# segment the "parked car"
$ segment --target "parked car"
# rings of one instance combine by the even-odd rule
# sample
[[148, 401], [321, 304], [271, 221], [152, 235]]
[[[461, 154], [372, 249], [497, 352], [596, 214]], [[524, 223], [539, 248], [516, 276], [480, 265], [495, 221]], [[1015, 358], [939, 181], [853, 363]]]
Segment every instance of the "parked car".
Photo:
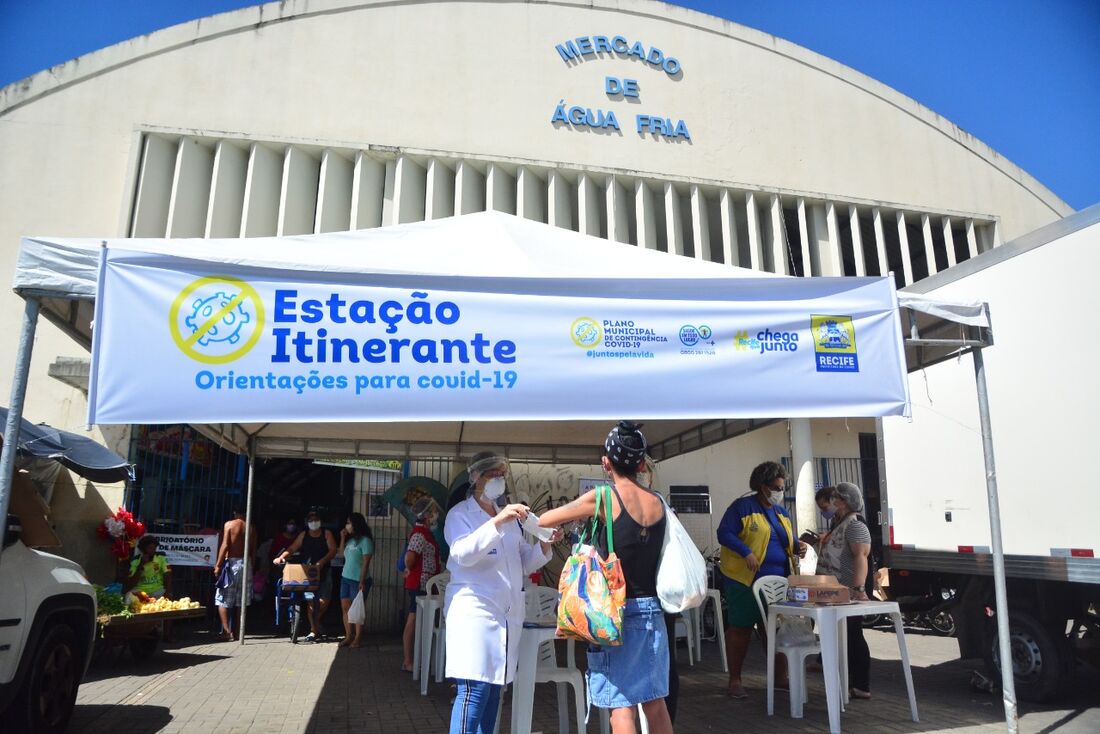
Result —
[[3, 533], [3, 543], [0, 555], [0, 657], [0, 731], [39, 734], [55, 734], [65, 730], [73, 711], [79, 686], [91, 659], [96, 625], [96, 596], [81, 567], [72, 561], [28, 547], [21, 539], [22, 527], [17, 516], [8, 514]]

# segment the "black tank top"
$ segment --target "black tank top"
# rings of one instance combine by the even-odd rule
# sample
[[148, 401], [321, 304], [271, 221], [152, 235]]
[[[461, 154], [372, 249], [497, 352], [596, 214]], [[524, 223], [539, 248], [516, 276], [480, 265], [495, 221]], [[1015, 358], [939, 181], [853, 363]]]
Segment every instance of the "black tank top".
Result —
[[[666, 527], [666, 519], [663, 515], [660, 520], [649, 526], [642, 526], [634, 520], [627, 510], [618, 492], [612, 484], [612, 489], [621, 507], [621, 512], [613, 523], [613, 541], [616, 554], [620, 560], [626, 584], [626, 597], [631, 598], [656, 597], [656, 575]], [[597, 525], [595, 545], [600, 555], [605, 558], [608, 554], [606, 533], [602, 520]]]
[[300, 549], [300, 556], [303, 562], [314, 564], [321, 560], [324, 556], [328, 554], [328, 547], [326, 539], [326, 531], [322, 528], [321, 533], [319, 537], [312, 537], [307, 530], [305, 534]]

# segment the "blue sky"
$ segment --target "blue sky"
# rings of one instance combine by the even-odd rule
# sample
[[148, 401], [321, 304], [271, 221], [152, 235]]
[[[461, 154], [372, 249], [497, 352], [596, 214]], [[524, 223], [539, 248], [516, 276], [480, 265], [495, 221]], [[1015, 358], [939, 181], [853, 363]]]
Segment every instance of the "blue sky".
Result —
[[[846, 64], [906, 94], [951, 120], [1026, 170], [1076, 209], [1100, 202], [1100, 1], [1094, 0], [829, 0], [684, 0], [674, 2], [777, 35]], [[0, 0], [0, 86], [93, 50], [179, 22], [254, 3], [231, 0]]]

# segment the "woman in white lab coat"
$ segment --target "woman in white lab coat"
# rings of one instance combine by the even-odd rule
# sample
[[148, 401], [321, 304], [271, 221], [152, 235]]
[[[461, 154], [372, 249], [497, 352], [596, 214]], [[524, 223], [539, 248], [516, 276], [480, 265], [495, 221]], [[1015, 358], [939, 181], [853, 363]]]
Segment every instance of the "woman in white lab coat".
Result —
[[[550, 543], [527, 544], [520, 526], [530, 510], [523, 504], [509, 504], [500, 509], [497, 503], [504, 495], [508, 465], [504, 457], [486, 452], [474, 456], [467, 468], [470, 480], [470, 494], [447, 514], [444, 533], [451, 552], [446, 566], [451, 574], [445, 596], [446, 634], [446, 675], [457, 680], [457, 695], [452, 712], [450, 734], [492, 734], [494, 727], [502, 686], [512, 681], [517, 667], [518, 645], [524, 619], [523, 580], [551, 559]], [[560, 530], [551, 541], [561, 538]]]

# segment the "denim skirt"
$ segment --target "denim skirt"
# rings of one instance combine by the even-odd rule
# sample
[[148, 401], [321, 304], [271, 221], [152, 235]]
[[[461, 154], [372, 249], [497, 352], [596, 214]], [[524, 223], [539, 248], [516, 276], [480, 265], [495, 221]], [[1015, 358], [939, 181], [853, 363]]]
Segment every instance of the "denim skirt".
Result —
[[656, 597], [627, 599], [624, 614], [623, 644], [618, 646], [590, 646], [587, 653], [589, 704], [601, 708], [622, 708], [666, 697], [668, 693], [669, 647], [663, 611]]

